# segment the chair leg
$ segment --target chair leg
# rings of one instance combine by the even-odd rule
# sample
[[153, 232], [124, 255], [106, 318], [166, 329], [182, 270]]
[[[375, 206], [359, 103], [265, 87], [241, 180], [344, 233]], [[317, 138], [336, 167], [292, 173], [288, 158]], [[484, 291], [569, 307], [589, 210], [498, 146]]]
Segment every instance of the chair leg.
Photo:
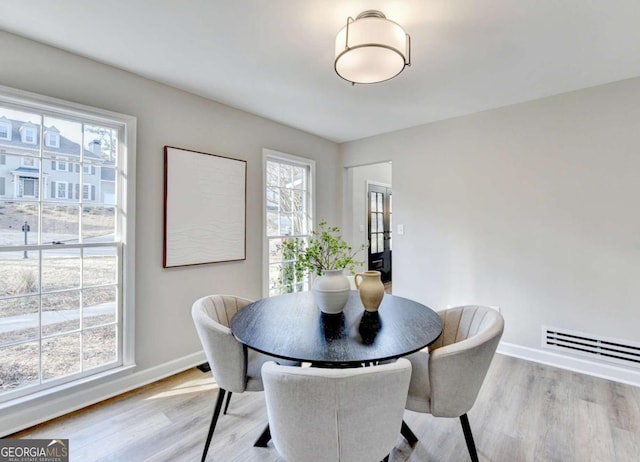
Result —
[[469, 422], [468, 417], [465, 413], [464, 415], [460, 416], [460, 419], [464, 434], [466, 443], [467, 445], [472, 462], [478, 462], [478, 457], [474, 441]]
[[410, 446], [410, 447], [414, 448], [417, 442], [418, 442], [418, 438], [416, 436], [410, 428], [405, 422], [403, 419], [401, 429], [401, 434], [407, 441]]
[[225, 395], [226, 391], [220, 387], [212, 418], [204, 449], [202, 457], [201, 462], [205, 462], [207, 454], [210, 444], [215, 427], [221, 410]]
[[268, 424], [267, 425], [265, 429], [264, 429], [262, 433], [259, 437], [254, 443], [254, 447], [261, 447], [265, 448], [268, 447], [268, 443], [271, 439], [270, 428]]
[[224, 416], [225, 414], [226, 416], [229, 405], [232, 394], [232, 392], [228, 392], [226, 401], [223, 413]]

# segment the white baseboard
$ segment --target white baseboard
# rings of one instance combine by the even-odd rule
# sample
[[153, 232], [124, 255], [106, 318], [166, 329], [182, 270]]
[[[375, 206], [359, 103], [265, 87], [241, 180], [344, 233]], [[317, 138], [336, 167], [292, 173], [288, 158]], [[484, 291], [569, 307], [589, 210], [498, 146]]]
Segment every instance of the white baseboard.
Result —
[[501, 341], [496, 352], [506, 355], [585, 374], [639, 387], [640, 387], [640, 369], [626, 368], [622, 366], [612, 365], [590, 360], [585, 358], [579, 358], [561, 354], [555, 352], [527, 347]]
[[49, 420], [124, 393], [183, 371], [207, 361], [202, 351], [150, 368], [110, 380], [88, 382], [67, 388], [58, 393], [54, 392], [32, 400], [23, 400], [14, 406], [10, 404], [2, 410], [2, 417], [0, 425], [0, 438]]

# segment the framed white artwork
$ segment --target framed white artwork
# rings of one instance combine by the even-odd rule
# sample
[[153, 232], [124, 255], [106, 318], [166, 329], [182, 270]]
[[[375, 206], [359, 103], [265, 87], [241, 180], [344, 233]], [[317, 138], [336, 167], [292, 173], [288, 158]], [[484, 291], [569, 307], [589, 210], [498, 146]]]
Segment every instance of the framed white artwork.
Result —
[[163, 268], [213, 263], [246, 260], [246, 185], [247, 165], [246, 161], [190, 150], [169, 146], [164, 146], [164, 233]]

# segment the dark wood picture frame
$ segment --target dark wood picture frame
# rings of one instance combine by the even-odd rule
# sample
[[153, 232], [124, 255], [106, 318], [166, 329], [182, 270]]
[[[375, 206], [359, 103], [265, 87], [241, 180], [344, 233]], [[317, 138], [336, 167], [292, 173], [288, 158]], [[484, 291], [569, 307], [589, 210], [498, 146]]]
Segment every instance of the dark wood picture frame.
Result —
[[247, 161], [170, 146], [164, 146], [164, 220], [163, 267], [167, 268], [223, 262], [246, 260], [246, 195]]

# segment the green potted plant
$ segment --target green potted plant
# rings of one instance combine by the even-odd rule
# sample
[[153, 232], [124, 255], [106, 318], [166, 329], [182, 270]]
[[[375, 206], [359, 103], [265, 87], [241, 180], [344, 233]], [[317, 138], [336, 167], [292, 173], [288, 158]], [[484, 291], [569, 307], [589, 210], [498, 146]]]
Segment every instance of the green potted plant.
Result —
[[365, 248], [365, 244], [355, 250], [343, 239], [337, 226], [328, 226], [326, 220], [322, 220], [318, 225], [319, 229], [311, 231], [308, 241], [301, 239], [285, 239], [280, 246], [285, 262], [282, 267], [284, 282], [290, 284], [296, 281], [300, 281], [307, 275], [315, 275], [312, 290], [316, 303], [322, 312], [333, 314], [340, 313], [347, 301], [350, 289], [349, 279], [344, 274], [345, 269], [349, 270], [353, 275], [356, 265], [363, 263], [355, 260], [356, 254]]

